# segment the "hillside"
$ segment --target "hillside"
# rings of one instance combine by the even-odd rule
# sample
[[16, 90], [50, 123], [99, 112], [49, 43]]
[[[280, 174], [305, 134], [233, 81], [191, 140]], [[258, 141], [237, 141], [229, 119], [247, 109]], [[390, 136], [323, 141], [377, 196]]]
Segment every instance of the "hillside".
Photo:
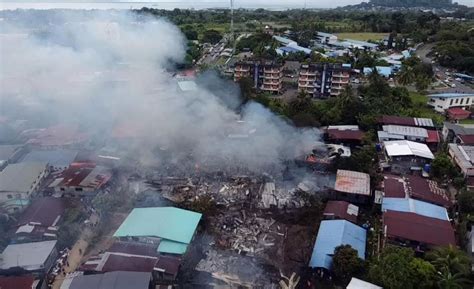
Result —
[[393, 7], [421, 7], [442, 8], [449, 7], [453, 5], [451, 0], [370, 0], [370, 3], [374, 5], [380, 6]]

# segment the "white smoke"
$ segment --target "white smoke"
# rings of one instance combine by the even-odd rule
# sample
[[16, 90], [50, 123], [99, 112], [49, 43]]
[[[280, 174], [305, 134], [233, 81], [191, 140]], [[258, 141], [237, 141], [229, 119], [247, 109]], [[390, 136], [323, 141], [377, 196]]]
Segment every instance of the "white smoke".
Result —
[[[319, 145], [319, 136], [317, 131], [310, 129], [297, 129], [259, 104], [250, 102], [243, 106], [238, 113], [233, 109], [239, 98], [235, 85], [228, 81], [209, 76], [201, 77], [196, 90], [185, 93], [178, 89], [177, 80], [166, 70], [184, 59], [187, 42], [178, 27], [162, 19], [137, 17], [128, 13], [88, 12], [87, 17], [75, 16], [71, 22], [64, 16], [58, 23], [50, 22], [40, 28], [30, 27], [24, 23], [16, 23], [13, 16], [4, 20], [1, 38], [1, 70], [0, 113], [17, 118], [29, 118], [33, 115], [40, 115], [42, 124], [63, 123], [78, 124], [92, 135], [101, 135], [104, 139], [117, 141], [113, 136], [114, 127], [126, 124], [137, 134], [134, 141], [140, 155], [148, 161], [160, 163], [165, 154], [175, 162], [188, 158], [202, 165], [218, 169], [229, 167], [242, 167], [255, 171], [278, 168], [286, 161], [298, 157]], [[205, 87], [221, 87], [212, 91]], [[56, 11], [54, 19], [60, 18]], [[32, 24], [38, 20], [31, 19]]]

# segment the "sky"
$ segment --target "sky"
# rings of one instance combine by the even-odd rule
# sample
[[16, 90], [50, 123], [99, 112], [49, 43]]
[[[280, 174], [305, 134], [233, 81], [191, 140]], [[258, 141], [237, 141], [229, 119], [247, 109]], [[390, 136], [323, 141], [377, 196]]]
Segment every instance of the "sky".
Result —
[[[264, 8], [265, 4], [276, 5], [284, 5], [301, 7], [306, 3], [308, 7], [328, 8], [332, 8], [340, 6], [356, 4], [363, 2], [359, 0], [234, 0], [236, 6], [245, 6], [246, 3], [251, 3], [252, 7], [260, 3]], [[0, 2], [49, 2], [96, 2], [158, 2], [156, 3], [162, 2], [171, 3], [176, 2], [180, 3], [215, 2], [215, 3], [228, 2], [229, 1], [215, 0], [38, 0], [0, 0]], [[474, 6], [474, 0], [454, 0], [460, 4], [471, 6]]]

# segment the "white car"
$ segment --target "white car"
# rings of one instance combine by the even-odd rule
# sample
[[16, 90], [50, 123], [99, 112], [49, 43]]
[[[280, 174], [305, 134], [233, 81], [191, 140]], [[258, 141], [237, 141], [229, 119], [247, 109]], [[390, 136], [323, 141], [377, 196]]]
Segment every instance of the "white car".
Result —
[[449, 85], [453, 88], [454, 88], [457, 86], [453, 83]]

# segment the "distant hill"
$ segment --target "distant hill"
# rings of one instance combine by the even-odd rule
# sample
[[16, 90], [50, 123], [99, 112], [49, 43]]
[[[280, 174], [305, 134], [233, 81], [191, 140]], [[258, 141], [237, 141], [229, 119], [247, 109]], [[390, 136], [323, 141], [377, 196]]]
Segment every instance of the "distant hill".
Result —
[[453, 4], [452, 0], [370, 0], [370, 4], [377, 5], [375, 6], [396, 7], [419, 7], [440, 8], [444, 8], [452, 6]]

